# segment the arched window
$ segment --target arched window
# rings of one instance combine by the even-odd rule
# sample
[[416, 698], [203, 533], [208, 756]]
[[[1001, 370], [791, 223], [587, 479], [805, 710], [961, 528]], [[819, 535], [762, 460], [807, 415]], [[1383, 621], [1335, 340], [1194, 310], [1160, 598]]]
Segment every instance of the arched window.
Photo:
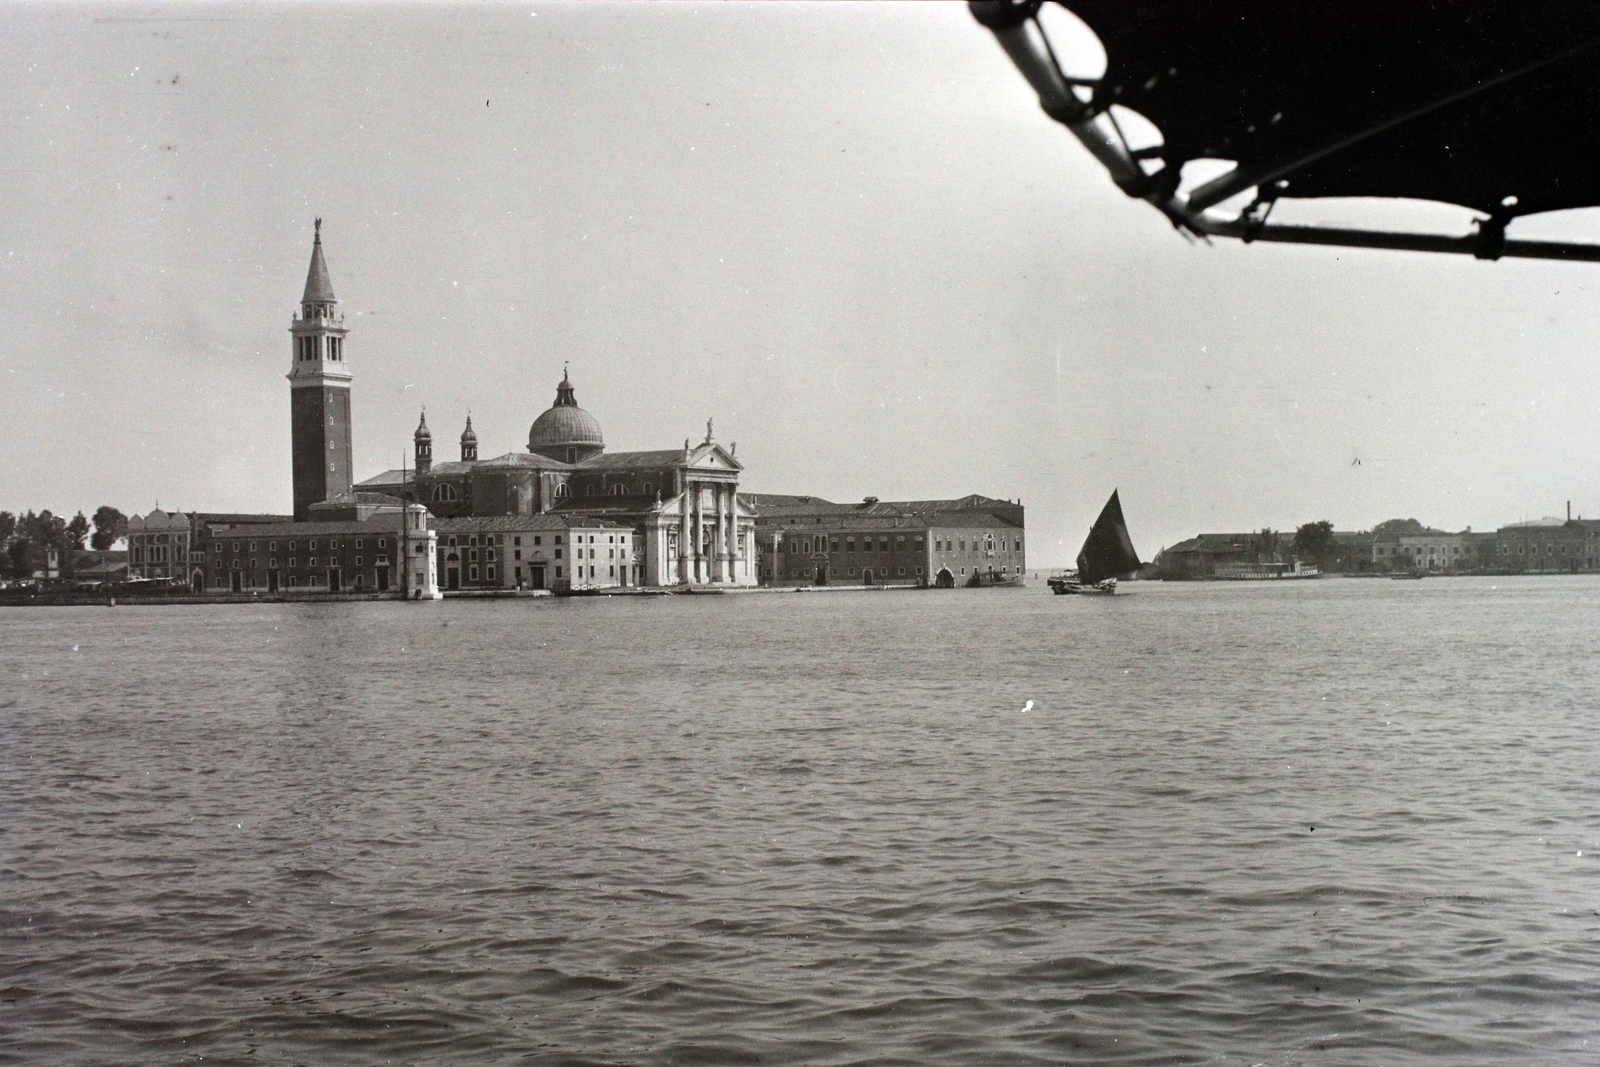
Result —
[[556, 485], [554, 492], [554, 498], [558, 500], [566, 498], [568, 494], [568, 487], [564, 482]]
[[458, 492], [453, 484], [445, 482], [437, 484], [432, 490], [431, 499], [436, 502], [453, 502], [459, 500]]
[[609, 492], [612, 495], [624, 495], [626, 492], [626, 486], [621, 484], [615, 484], [610, 487]]

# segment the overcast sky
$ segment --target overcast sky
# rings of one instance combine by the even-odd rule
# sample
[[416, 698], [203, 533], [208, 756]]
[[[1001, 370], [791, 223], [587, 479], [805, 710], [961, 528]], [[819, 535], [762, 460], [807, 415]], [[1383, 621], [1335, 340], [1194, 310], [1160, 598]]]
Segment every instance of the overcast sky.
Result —
[[[422, 404], [445, 459], [470, 408], [485, 457], [525, 448], [529, 425], [550, 403], [564, 363], [611, 450], [671, 448], [706, 431], [738, 446], [746, 490], [889, 499], [984, 494], [1024, 501], [1034, 564], [1070, 559], [1109, 491], [1117, 486], [1141, 553], [1199, 532], [1292, 527], [1322, 518], [1351, 530], [1397, 516], [1475, 530], [1564, 511], [1600, 517], [1600, 388], [1595, 331], [1600, 266], [1281, 246], [1187, 245], [1150, 207], [1124, 199], [1071, 136], [1050, 122], [993, 40], [960, 5], [300, 5], [0, 6], [9, 58], [0, 66], [0, 335], [6, 344], [0, 508], [290, 510], [288, 328], [304, 282], [315, 216], [348, 327], [358, 477], [399, 465]], [[1589, 212], [1541, 223], [1539, 232], [1600, 241], [1600, 226]], [[1463, 211], [1383, 214], [1467, 231]], [[1310, 205], [1297, 218], [1328, 219], [1335, 206]]]

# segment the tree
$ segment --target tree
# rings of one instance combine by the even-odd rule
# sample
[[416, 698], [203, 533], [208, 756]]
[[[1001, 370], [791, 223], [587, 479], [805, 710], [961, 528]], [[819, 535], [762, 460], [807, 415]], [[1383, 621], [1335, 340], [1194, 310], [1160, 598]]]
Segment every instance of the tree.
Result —
[[1315, 560], [1320, 566], [1325, 563], [1333, 546], [1333, 524], [1327, 519], [1298, 526], [1293, 542], [1293, 548], [1297, 555]]
[[1378, 540], [1394, 540], [1401, 536], [1410, 536], [1423, 534], [1426, 530], [1422, 523], [1413, 518], [1408, 519], [1392, 519], [1378, 524], [1372, 531]]
[[88, 518], [80, 511], [65, 525], [65, 534], [70, 547], [75, 550], [82, 550], [86, 539], [89, 535], [90, 526]]
[[0, 511], [0, 548], [7, 546], [17, 531], [17, 517], [9, 511]]
[[98, 550], [109, 550], [119, 540], [126, 536], [128, 521], [127, 517], [117, 509], [108, 505], [101, 505], [93, 515], [94, 533], [90, 540], [91, 547]]
[[1254, 561], [1260, 563], [1276, 562], [1277, 555], [1279, 534], [1269, 528], [1264, 528], [1251, 538], [1251, 550], [1254, 556]]

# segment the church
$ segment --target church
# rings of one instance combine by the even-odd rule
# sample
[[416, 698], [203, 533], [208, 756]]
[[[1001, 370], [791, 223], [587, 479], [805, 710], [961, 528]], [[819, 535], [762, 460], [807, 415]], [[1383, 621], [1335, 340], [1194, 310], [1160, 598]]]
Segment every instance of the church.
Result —
[[436, 462], [425, 412], [413, 436], [415, 467], [383, 472], [352, 486], [357, 497], [377, 495], [425, 504], [439, 538], [438, 572], [443, 589], [532, 588], [588, 588], [686, 585], [747, 586], [756, 584], [754, 514], [739, 500], [736, 446], [725, 448], [715, 440], [710, 420], [703, 441], [665, 450], [608, 453], [598, 419], [578, 405], [575, 387], [564, 371], [552, 405], [532, 421], [526, 449], [480, 460], [478, 437], [469, 415], [459, 441], [459, 460]]

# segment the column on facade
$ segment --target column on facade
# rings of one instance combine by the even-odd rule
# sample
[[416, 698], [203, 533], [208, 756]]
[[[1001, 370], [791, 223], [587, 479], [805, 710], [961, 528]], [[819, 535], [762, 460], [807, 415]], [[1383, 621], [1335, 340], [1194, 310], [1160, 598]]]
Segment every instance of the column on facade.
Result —
[[706, 581], [706, 569], [704, 569], [704, 552], [701, 548], [701, 535], [704, 531], [706, 516], [699, 505], [699, 482], [690, 482], [690, 529], [695, 534], [690, 539], [691, 564], [690, 573], [694, 575], [689, 581], [700, 582]]
[[716, 532], [712, 540], [712, 575], [714, 581], [725, 582], [729, 579], [727, 546], [725, 536], [725, 487], [719, 483], [714, 483], [714, 520], [716, 524]]
[[682, 483], [682, 491], [680, 495], [680, 534], [678, 550], [678, 580], [686, 584], [692, 580], [691, 562], [694, 552], [693, 539], [690, 535], [690, 524], [692, 520], [692, 502], [691, 497], [692, 487], [685, 477]]
[[727, 559], [727, 579], [734, 582], [739, 578], [737, 566], [740, 554], [737, 536], [737, 514], [736, 485], [731, 483], [724, 486], [725, 507], [724, 512], [725, 529], [723, 534]]

